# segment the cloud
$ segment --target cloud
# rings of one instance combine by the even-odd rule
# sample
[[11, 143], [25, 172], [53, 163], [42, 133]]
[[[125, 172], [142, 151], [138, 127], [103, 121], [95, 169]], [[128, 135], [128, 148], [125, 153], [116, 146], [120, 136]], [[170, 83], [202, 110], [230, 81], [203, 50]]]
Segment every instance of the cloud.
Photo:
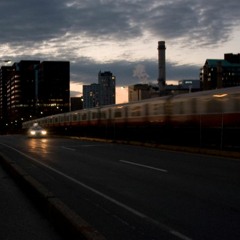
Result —
[[[202, 59], [208, 58], [209, 51], [225, 44], [233, 38], [233, 32], [240, 24], [239, 11], [239, 0], [203, 0], [199, 1], [185, 0], [147, 0], [97, 0], [93, 1], [85, 0], [0, 0], [0, 26], [1, 30], [0, 41], [0, 58], [16, 61], [25, 60], [69, 60], [71, 64], [71, 82], [92, 83], [97, 81], [98, 70], [113, 72], [117, 76], [117, 85], [128, 85], [136, 83], [140, 80], [133, 74], [140, 66], [145, 72], [145, 77], [150, 81], [156, 81], [158, 73], [157, 60], [157, 40], [165, 40], [167, 44], [167, 69], [166, 73], [167, 79], [198, 78], [199, 70]], [[206, 55], [197, 61], [193, 58], [194, 52], [202, 50]], [[191, 52], [184, 49], [191, 49]]]
[[225, 1], [214, 0], [210, 1], [204, 0], [199, 1], [185, 0], [178, 1], [167, 1], [165, 5], [161, 2], [149, 11], [145, 13], [147, 21], [145, 22], [146, 28], [150, 29], [155, 34], [164, 36], [167, 39], [179, 39], [183, 38], [187, 41], [190, 42], [194, 41], [197, 45], [206, 44], [215, 44], [219, 42], [225, 41], [228, 39], [233, 28], [240, 21], [237, 17], [239, 10], [239, 2], [236, 0], [231, 0], [226, 3]]
[[229, 36], [229, 33], [234, 25], [239, 22], [238, 14], [239, 12], [239, 5], [238, 0], [229, 0], [227, 3], [222, 0], [215, 0], [209, 1], [205, 0], [197, 1], [188, 0], [168, 1], [151, 0], [147, 1], [143, 0], [128, 1], [116, 0], [115, 1], [105, 0], [88, 1], [86, 0], [77, 1], [55, 0], [48, 1], [46, 0], [37, 1], [27, 0], [2, 0], [0, 4], [0, 9], [1, 19], [0, 23], [1, 29], [4, 34], [0, 40], [15, 43], [26, 42], [39, 42], [61, 37], [67, 33], [72, 34], [78, 33], [93, 37], [105, 39], [128, 39], [134, 37], [139, 37], [143, 35], [146, 30], [153, 34], [162, 36], [167, 39], [178, 38], [184, 37], [188, 39], [200, 37], [200, 42], [217, 42]]
[[50, 39], [57, 37], [66, 32], [67, 27], [67, 23], [65, 20], [65, 14], [61, 7], [61, 1], [54, 0], [48, 1], [44, 0], [36, 1], [27, 0], [19, 1], [15, 0], [7, 1], [3, 0], [0, 5], [1, 22], [0, 20], [1, 31], [5, 34], [1, 35], [0, 42], [6, 41], [11, 44], [24, 44], [31, 42], [37, 42]]

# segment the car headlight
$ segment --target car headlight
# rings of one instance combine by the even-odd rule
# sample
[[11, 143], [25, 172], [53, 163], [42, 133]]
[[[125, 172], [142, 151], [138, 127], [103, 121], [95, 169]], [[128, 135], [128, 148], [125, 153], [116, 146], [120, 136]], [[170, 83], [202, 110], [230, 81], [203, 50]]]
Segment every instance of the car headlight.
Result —
[[30, 133], [31, 135], [35, 135], [36, 133], [36, 131], [31, 130]]
[[41, 133], [42, 135], [46, 135], [47, 133], [47, 131], [46, 130], [42, 130]]

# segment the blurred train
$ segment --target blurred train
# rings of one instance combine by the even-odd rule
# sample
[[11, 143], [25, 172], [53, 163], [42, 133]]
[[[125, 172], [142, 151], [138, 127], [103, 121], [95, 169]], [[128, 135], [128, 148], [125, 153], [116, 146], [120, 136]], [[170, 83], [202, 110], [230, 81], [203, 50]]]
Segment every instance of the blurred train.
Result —
[[113, 139], [132, 140], [169, 144], [206, 145], [206, 144], [219, 146], [228, 145], [239, 145], [240, 123], [240, 87], [227, 88], [212, 90], [183, 94], [160, 97], [129, 103], [110, 105], [93, 108], [74, 111], [45, 117], [28, 121], [23, 123], [23, 129], [27, 129], [37, 122], [41, 126], [49, 130], [53, 133], [58, 133], [81, 136], [99, 137]]

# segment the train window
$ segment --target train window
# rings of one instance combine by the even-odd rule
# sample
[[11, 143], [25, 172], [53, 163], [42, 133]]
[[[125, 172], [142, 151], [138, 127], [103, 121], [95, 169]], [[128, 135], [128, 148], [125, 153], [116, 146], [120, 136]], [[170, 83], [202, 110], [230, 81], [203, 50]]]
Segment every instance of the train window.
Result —
[[87, 113], [83, 113], [82, 116], [82, 120], [87, 120]]
[[131, 108], [131, 116], [134, 117], [141, 116], [141, 106], [135, 106]]
[[178, 106], [177, 105], [177, 109], [176, 113], [180, 114], [184, 114], [184, 104], [182, 101], [177, 104]]
[[92, 119], [98, 119], [99, 117], [99, 113], [97, 112], [92, 112]]
[[122, 116], [122, 115], [121, 111], [115, 111], [114, 117], [117, 118], [121, 118]]
[[178, 102], [174, 102], [173, 105], [173, 110], [174, 114], [184, 114], [184, 105], [182, 101], [176, 101]]
[[204, 114], [206, 111], [207, 105], [209, 100], [208, 99], [206, 96], [201, 96], [203, 97], [199, 97], [197, 100], [197, 113], [200, 114]]
[[100, 118], [102, 119], [106, 119], [106, 112], [104, 111], [100, 113]]
[[152, 113], [153, 115], [157, 115], [164, 114], [164, 105], [161, 103], [155, 103], [157, 104], [153, 104], [152, 107]]
[[77, 120], [77, 114], [75, 114], [72, 116], [72, 119], [75, 123]]
[[232, 111], [239, 112], [240, 112], [240, 95], [239, 94], [236, 94], [234, 95], [233, 96], [234, 101], [233, 99], [234, 102], [233, 107], [234, 105], [234, 110]]
[[197, 112], [197, 102], [196, 98], [192, 98], [190, 102], [191, 106], [191, 109], [188, 109], [194, 114], [198, 113]]
[[65, 122], [69, 122], [69, 116], [65, 116]]
[[121, 109], [115, 109], [114, 116], [116, 118], [121, 118], [122, 116], [122, 114]]
[[168, 117], [171, 113], [172, 115], [172, 113], [174, 110], [173, 105], [175, 105], [171, 102], [173, 101], [167, 100], [165, 104], [164, 105], [164, 115], [165, 113]]
[[207, 107], [207, 113], [217, 113], [222, 112], [222, 102], [217, 100], [218, 99], [212, 99], [208, 102]]

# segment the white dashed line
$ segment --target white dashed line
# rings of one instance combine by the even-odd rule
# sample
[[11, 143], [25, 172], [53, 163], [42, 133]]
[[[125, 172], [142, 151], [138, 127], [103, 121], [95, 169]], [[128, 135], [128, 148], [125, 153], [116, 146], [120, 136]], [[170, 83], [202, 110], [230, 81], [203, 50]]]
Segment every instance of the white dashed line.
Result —
[[166, 169], [162, 169], [146, 165], [140, 164], [133, 162], [122, 160], [120, 160], [120, 162], [127, 163], [127, 164], [136, 165], [137, 166], [146, 168], [154, 170], [163, 172], [167, 173], [168, 171]]

